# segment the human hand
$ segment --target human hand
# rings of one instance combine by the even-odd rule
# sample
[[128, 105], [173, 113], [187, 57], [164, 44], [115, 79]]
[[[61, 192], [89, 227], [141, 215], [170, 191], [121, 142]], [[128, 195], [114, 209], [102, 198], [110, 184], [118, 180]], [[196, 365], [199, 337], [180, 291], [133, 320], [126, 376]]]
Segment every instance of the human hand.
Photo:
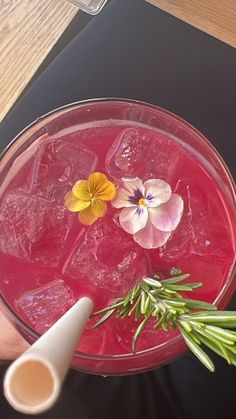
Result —
[[1, 332], [0, 339], [0, 360], [14, 360], [23, 352], [29, 347], [29, 345], [20, 334], [16, 330], [5, 316], [0, 309], [0, 328]]

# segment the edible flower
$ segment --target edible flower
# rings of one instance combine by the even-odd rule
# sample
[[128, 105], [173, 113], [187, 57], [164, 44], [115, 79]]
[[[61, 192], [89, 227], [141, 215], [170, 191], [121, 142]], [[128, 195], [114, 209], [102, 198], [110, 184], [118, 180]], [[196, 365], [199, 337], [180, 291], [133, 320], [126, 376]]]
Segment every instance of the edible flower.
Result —
[[148, 249], [158, 248], [165, 245], [172, 233], [178, 225], [181, 219], [183, 211], [183, 199], [177, 194], [172, 192], [170, 185], [162, 179], [150, 179], [144, 182], [139, 177], [132, 179], [124, 178], [118, 187], [116, 197], [112, 203], [115, 208], [123, 208], [118, 216], [121, 227], [128, 233], [133, 235], [133, 239], [142, 247]]
[[114, 199], [116, 194], [116, 189], [114, 184], [110, 181], [107, 178], [103, 173], [98, 172], [94, 172], [89, 176], [88, 180], [78, 180], [74, 185], [71, 191], [68, 192], [65, 196], [65, 205], [70, 211], [75, 212], [79, 212], [78, 218], [82, 224], [86, 225], [90, 225], [95, 222], [99, 218], [104, 217], [107, 211], [107, 202], [105, 201], [110, 201]]

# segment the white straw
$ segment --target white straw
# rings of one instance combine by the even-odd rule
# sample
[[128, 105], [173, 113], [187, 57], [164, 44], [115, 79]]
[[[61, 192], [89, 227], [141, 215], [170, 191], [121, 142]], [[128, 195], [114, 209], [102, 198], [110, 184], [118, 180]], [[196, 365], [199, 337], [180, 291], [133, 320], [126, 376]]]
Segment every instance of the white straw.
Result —
[[93, 310], [93, 303], [91, 299], [87, 297], [83, 297], [69, 310], [41, 337], [23, 354], [15, 361], [11, 364], [6, 373], [4, 380], [4, 392], [8, 401], [13, 408], [20, 412], [28, 414], [37, 414], [48, 410], [55, 402], [59, 396], [62, 384], [69, 367], [78, 341], [86, 325], [87, 321]]

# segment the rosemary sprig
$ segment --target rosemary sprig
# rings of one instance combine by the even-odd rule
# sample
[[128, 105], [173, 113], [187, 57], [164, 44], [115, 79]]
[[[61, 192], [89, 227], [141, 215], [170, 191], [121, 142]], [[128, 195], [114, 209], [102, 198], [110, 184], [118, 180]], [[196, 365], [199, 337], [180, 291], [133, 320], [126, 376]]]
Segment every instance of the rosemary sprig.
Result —
[[202, 301], [194, 300], [183, 297], [181, 293], [187, 291], [191, 291], [202, 286], [202, 283], [183, 283], [191, 276], [188, 274], [182, 274], [181, 270], [173, 268], [170, 271], [170, 277], [163, 280], [157, 275], [152, 278], [145, 278], [122, 298], [117, 299], [114, 303], [94, 313], [93, 316], [101, 316], [99, 320], [94, 324], [94, 328], [98, 327], [108, 320], [111, 316], [115, 315], [119, 318], [125, 318], [133, 315], [135, 319], [139, 323], [132, 340], [132, 350], [135, 354], [137, 342], [149, 320], [155, 318], [154, 328], [162, 328], [166, 331], [172, 328], [178, 328], [188, 347], [201, 362], [212, 372], [215, 370], [214, 365], [211, 359], [206, 352], [202, 349], [202, 345], [208, 348], [226, 360], [230, 364], [236, 366], [236, 332], [230, 329], [236, 329], [236, 312], [230, 311], [217, 311], [216, 306]]

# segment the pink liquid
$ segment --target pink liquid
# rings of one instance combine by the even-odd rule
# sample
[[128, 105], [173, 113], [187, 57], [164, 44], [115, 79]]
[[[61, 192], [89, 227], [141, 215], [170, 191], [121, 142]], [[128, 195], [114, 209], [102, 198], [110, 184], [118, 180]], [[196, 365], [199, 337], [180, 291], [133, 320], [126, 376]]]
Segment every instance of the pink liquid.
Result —
[[[46, 137], [35, 149], [31, 156], [10, 180], [0, 200], [0, 282], [3, 295], [24, 322], [39, 333], [44, 333], [80, 296], [89, 295], [94, 299], [96, 310], [105, 306], [114, 298], [122, 296], [146, 275], [156, 273], [165, 274], [173, 266], [191, 274], [191, 282], [200, 281], [205, 284], [202, 288], [191, 293], [191, 297], [214, 302], [228, 277], [234, 256], [233, 238], [226, 206], [222, 192], [213, 176], [199, 160], [174, 139], [160, 132], [150, 130], [141, 126], [116, 124], [109, 122], [58, 133], [55, 137]], [[185, 206], [182, 221], [164, 248], [152, 250], [144, 250], [133, 241], [132, 236], [124, 232], [116, 223], [117, 211], [111, 208], [105, 217], [89, 227], [79, 225], [76, 214], [70, 213], [64, 206], [64, 196], [77, 179], [86, 179], [94, 170], [104, 172], [111, 180], [116, 181], [122, 177], [161, 178], [170, 183], [172, 189], [183, 197]], [[91, 319], [77, 350], [88, 354], [113, 355], [130, 353], [132, 336], [138, 324], [131, 318], [124, 320], [112, 318], [99, 329], [93, 330]], [[136, 349], [140, 351], [157, 346], [176, 335], [176, 331], [165, 332], [153, 329], [151, 324], [145, 329]], [[24, 153], [17, 159], [23, 161]]]

